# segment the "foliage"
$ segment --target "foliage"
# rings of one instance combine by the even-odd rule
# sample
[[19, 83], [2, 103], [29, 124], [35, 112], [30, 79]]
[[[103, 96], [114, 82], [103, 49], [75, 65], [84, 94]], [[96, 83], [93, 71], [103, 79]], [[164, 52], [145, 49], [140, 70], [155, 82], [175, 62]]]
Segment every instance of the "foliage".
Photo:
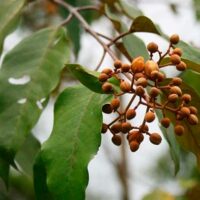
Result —
[[[153, 21], [144, 15], [135, 5], [131, 5], [122, 0], [114, 0], [110, 1], [102, 0], [96, 4], [91, 0], [84, 1], [78, 0], [74, 1], [55, 0], [48, 2], [48, 9], [54, 10], [59, 17], [63, 19], [60, 24], [48, 24], [43, 28], [32, 33], [8, 52], [6, 52], [1, 65], [0, 78], [0, 175], [7, 188], [13, 188], [24, 180], [29, 191], [31, 191], [34, 184], [36, 199], [85, 199], [85, 189], [88, 183], [88, 175], [87, 166], [91, 159], [98, 151], [100, 144], [100, 136], [102, 125], [102, 106], [111, 98], [110, 94], [104, 94], [97, 70], [91, 70], [76, 63], [76, 58], [80, 49], [81, 32], [85, 31], [95, 38], [103, 48], [104, 52], [102, 61], [107, 53], [115, 62], [117, 57], [110, 46], [116, 46], [116, 52], [131, 62], [136, 57], [143, 56], [145, 60], [149, 60], [149, 54], [143, 41], [135, 33], [140, 32], [157, 34], [164, 39], [169, 39]], [[182, 48], [183, 52], [182, 57], [189, 69], [179, 74], [183, 81], [181, 88], [183, 92], [191, 93], [193, 98], [191, 104], [200, 109], [200, 92], [199, 88], [200, 80], [200, 49], [181, 41], [176, 47]], [[180, 146], [196, 155], [198, 168], [200, 165], [200, 124], [192, 127], [185, 121], [184, 126], [186, 131], [184, 135], [180, 137], [173, 135], [173, 129], [176, 119], [172, 118], [172, 123], [170, 127], [170, 134], [163, 130], [164, 135], [169, 145], [171, 155], [175, 165], [175, 172], [178, 172], [180, 164]], [[20, 18], [27, 7], [34, 5], [35, 1], [17, 0], [10, 1], [0, 1], [0, 53], [1, 55], [6, 37], [20, 26]], [[32, 129], [39, 119], [51, 96], [57, 97], [54, 110], [54, 125], [50, 137], [41, 145], [31, 133]], [[89, 23], [104, 16], [113, 24], [114, 37], [111, 38], [96, 32], [91, 28]], [[71, 75], [82, 84], [66, 88], [61, 92], [66, 73]], [[158, 190], [143, 199], [159, 198], [164, 195], [166, 199], [173, 199], [170, 194]], [[116, 75], [107, 81], [119, 93], [119, 80]], [[12, 82], [27, 77], [27, 82], [18, 84]], [[162, 59], [161, 65], [169, 63], [170, 57]], [[29, 192], [29, 199], [34, 198], [33, 194]], [[20, 176], [14, 176], [13, 171], [18, 172]], [[21, 190], [23, 190], [23, 184], [19, 184]], [[161, 118], [158, 112], [157, 117]], [[102, 38], [106, 39], [106, 43]]]

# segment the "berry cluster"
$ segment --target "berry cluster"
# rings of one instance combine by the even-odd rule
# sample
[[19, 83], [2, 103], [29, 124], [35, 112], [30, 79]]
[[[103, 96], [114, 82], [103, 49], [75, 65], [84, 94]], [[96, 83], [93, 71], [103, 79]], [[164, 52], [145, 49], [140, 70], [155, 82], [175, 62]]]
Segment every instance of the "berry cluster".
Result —
[[[108, 129], [113, 134], [112, 141], [116, 145], [121, 145], [121, 137], [120, 133], [127, 134], [127, 138], [131, 151], [137, 151], [146, 134], [149, 138], [150, 142], [156, 145], [160, 144], [162, 139], [159, 133], [150, 133], [149, 130], [148, 123], [154, 122], [155, 116], [155, 110], [158, 109], [162, 111], [163, 118], [159, 121], [163, 127], [168, 128], [171, 122], [170, 118], [166, 117], [166, 112], [171, 112], [176, 119], [176, 123], [174, 126], [174, 131], [177, 136], [181, 136], [184, 132], [183, 120], [187, 120], [192, 125], [198, 124], [197, 111], [195, 107], [190, 105], [191, 98], [191, 94], [183, 94], [181, 89], [182, 79], [178, 77], [175, 77], [169, 80], [161, 70], [161, 68], [171, 65], [176, 66], [176, 70], [183, 71], [188, 67], [181, 59], [182, 51], [180, 48], [175, 48], [175, 44], [179, 43], [179, 36], [175, 34], [170, 37], [169, 47], [165, 53], [162, 53], [159, 49], [157, 44], [153, 42], [149, 43], [147, 46], [150, 56], [149, 60], [145, 61], [142, 56], [133, 59], [131, 64], [124, 63], [120, 60], [116, 60], [114, 63], [114, 69], [106, 68], [103, 70], [99, 76], [99, 80], [102, 84], [102, 90], [106, 93], [112, 93], [114, 97], [110, 103], [106, 104], [102, 107], [102, 111], [107, 114], [110, 114], [114, 112], [119, 115], [109, 124], [103, 123], [102, 128], [102, 133], [106, 133]], [[141, 105], [146, 106], [146, 111], [142, 123], [138, 126], [133, 126], [130, 120], [136, 117], [137, 108]], [[120, 109], [120, 95], [128, 94], [132, 95], [131, 99], [126, 107], [122, 112]], [[116, 92], [109, 80], [112, 76], [119, 80], [121, 92]], [[132, 104], [136, 97], [140, 97], [138, 103], [133, 108]], [[169, 56], [170, 61], [166, 64], [162, 64], [163, 59]], [[153, 60], [153, 57], [156, 52], [160, 56], [157, 61]], [[165, 102], [159, 102], [159, 95]]]

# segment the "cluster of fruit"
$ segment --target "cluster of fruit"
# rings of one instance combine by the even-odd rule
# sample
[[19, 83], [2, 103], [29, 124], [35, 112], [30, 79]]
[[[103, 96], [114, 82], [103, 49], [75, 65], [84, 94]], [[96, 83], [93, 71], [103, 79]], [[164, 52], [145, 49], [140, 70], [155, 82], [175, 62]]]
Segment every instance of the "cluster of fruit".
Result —
[[[114, 63], [114, 69], [106, 68], [99, 74], [99, 80], [102, 84], [102, 90], [106, 93], [114, 94], [111, 102], [106, 104], [102, 107], [102, 111], [107, 114], [116, 113], [119, 115], [109, 124], [103, 123], [102, 128], [102, 133], [106, 133], [108, 129], [113, 134], [112, 141], [115, 145], [121, 145], [121, 134], [119, 133], [127, 134], [127, 139], [129, 143], [131, 151], [136, 152], [144, 138], [144, 135], [148, 135], [150, 142], [156, 145], [160, 144], [162, 139], [159, 133], [150, 133], [149, 130], [148, 123], [154, 122], [155, 116], [155, 110], [161, 110], [163, 117], [160, 121], [161, 125], [166, 128], [170, 127], [171, 119], [167, 116], [167, 112], [171, 112], [175, 118], [176, 124], [174, 124], [174, 131], [177, 136], [180, 136], [184, 134], [184, 127], [181, 121], [186, 120], [192, 125], [198, 124], [197, 111], [195, 107], [190, 105], [191, 99], [191, 94], [183, 94], [181, 89], [182, 79], [178, 77], [175, 77], [171, 79], [167, 79], [165, 75], [162, 71], [162, 68], [171, 65], [176, 66], [176, 69], [183, 72], [188, 66], [181, 60], [182, 50], [173, 46], [179, 42], [179, 36], [175, 34], [170, 37], [169, 48], [163, 55], [159, 49], [157, 44], [152, 42], [147, 45], [147, 49], [150, 53], [150, 58], [146, 62], [142, 56], [135, 58], [130, 64], [124, 63], [120, 60], [116, 60]], [[130, 121], [137, 116], [137, 108], [141, 105], [146, 106], [146, 111], [142, 123], [138, 126], [133, 126]], [[128, 104], [123, 111], [121, 111], [120, 104], [120, 96], [128, 93], [132, 96]], [[112, 76], [119, 80], [120, 92], [116, 92], [109, 80]], [[160, 58], [156, 61], [153, 60], [153, 56], [156, 52]], [[133, 103], [136, 97], [139, 97], [138, 103], [133, 107]], [[163, 60], [169, 60], [166, 65]]]

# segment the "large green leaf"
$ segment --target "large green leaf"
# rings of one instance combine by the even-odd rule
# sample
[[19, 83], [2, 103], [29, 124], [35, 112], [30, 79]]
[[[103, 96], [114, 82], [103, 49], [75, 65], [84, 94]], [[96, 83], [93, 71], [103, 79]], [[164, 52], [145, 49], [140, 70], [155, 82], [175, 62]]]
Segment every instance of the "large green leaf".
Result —
[[[69, 71], [84, 85], [91, 90], [97, 93], [105, 93], [102, 90], [102, 84], [98, 79], [98, 77], [100, 73], [95, 71], [92, 71], [88, 69], [77, 64], [67, 64], [66, 66]], [[111, 77], [108, 81], [109, 82], [112, 84], [115, 91], [119, 91], [119, 81], [115, 78]]]
[[72, 199], [80, 200], [84, 199], [85, 191], [88, 181], [88, 176], [87, 167], [88, 163], [97, 152], [100, 144], [101, 137], [100, 132], [101, 132], [102, 118], [101, 108], [103, 103], [108, 100], [109, 96], [94, 93], [82, 86], [68, 88], [60, 95], [56, 103], [55, 108], [54, 126], [53, 131], [49, 139], [44, 144], [38, 157], [34, 168], [35, 180], [35, 188], [37, 195], [37, 199], [59, 199], [59, 200]]
[[132, 6], [132, 5], [123, 0], [119, 0], [119, 4], [121, 7], [125, 15], [127, 15], [129, 18], [134, 19], [139, 16], [144, 14], [142, 12], [142, 11], [138, 9], [136, 5]]
[[140, 38], [133, 34], [130, 35], [124, 36], [122, 40], [125, 47], [127, 51], [132, 58], [135, 58], [139, 56], [143, 56], [145, 59], [145, 60], [149, 59], [149, 55], [145, 45], [143, 41]]
[[155, 25], [152, 21], [152, 20], [145, 16], [138, 16], [133, 22], [131, 25], [130, 30], [133, 32], [147, 32], [154, 33], [159, 35], [161, 34], [158, 26]]
[[[66, 37], [66, 34], [63, 28], [51, 27], [38, 32], [23, 40], [12, 50], [7, 54], [3, 62], [0, 77], [0, 154], [0, 158], [12, 163], [15, 155], [20, 146], [22, 145], [30, 131], [37, 121], [42, 110], [37, 104], [42, 102], [44, 98], [47, 98], [50, 92], [55, 88], [59, 81], [60, 73], [64, 66], [64, 64], [68, 62], [69, 56], [69, 48]], [[29, 83], [17, 85], [9, 83], [10, 77], [15, 78], [20, 78], [26, 75], [30, 77]]]
[[4, 40], [7, 35], [12, 31], [13, 31], [17, 24], [19, 20], [20, 14], [24, 5], [26, 0], [0, 0], [0, 53], [1, 55]]
[[36, 155], [39, 151], [41, 146], [38, 140], [31, 134], [26, 138], [26, 139], [22, 147], [18, 152], [15, 159], [20, 167], [28, 176], [32, 177], [33, 173], [33, 166], [35, 159]]
[[[180, 147], [176, 140], [175, 134], [174, 133], [173, 126], [172, 123], [168, 129], [167, 129], [160, 125], [160, 129], [161, 129], [164, 136], [169, 146], [169, 148], [172, 161], [173, 159], [174, 165], [174, 172], [175, 176], [179, 171], [180, 167]], [[156, 110], [156, 113], [159, 119], [162, 119], [163, 117], [163, 116], [159, 109], [157, 112]]]
[[120, 18], [117, 14], [113, 12], [109, 6], [110, 5], [105, 4], [104, 8], [105, 12], [105, 13], [107, 16], [112, 22], [114, 26], [117, 31], [121, 31], [121, 22]]
[[102, 85], [98, 79], [99, 72], [89, 70], [77, 64], [67, 64], [66, 66], [69, 71], [84, 85], [93, 91], [98, 93], [102, 93], [102, 88], [101, 90]]
[[[178, 139], [179, 143], [187, 150], [192, 151], [196, 156], [199, 169], [200, 167], [200, 124], [193, 126], [189, 125], [187, 122], [183, 124], [187, 132], [187, 133]], [[184, 82], [184, 86], [182, 90], [186, 93], [190, 93], [192, 97], [192, 101], [191, 104], [195, 106], [199, 111], [200, 107], [200, 91], [199, 87], [200, 83], [200, 74], [190, 70], [188, 70], [180, 76], [182, 78]], [[199, 120], [200, 118], [200, 112], [198, 112], [197, 116]]]
[[0, 176], [4, 182], [7, 187], [8, 187], [8, 183], [9, 171], [9, 163], [5, 160], [1, 158], [0, 159]]
[[181, 48], [183, 52], [182, 58], [187, 64], [189, 69], [191, 69], [200, 73], [200, 49], [197, 48], [182, 41], [181, 40], [177, 46]]

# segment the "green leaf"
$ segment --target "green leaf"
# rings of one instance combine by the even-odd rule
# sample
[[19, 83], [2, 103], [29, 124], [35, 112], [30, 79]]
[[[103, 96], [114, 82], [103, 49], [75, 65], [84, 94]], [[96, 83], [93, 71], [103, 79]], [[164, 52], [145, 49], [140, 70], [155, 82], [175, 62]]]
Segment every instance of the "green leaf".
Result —
[[19, 19], [21, 12], [26, 0], [5, 0], [1, 0], [0, 3], [0, 54], [1, 54], [3, 46], [3, 43], [6, 36], [15, 29], [19, 21]]
[[200, 87], [199, 89], [200, 81], [200, 73], [198, 73], [194, 71], [190, 70], [186, 70], [185, 72], [180, 75], [180, 76], [186, 85], [186, 82], [188, 86], [189, 85], [198, 95], [200, 99]]
[[102, 85], [98, 79], [98, 77], [99, 73], [94, 71], [89, 70], [77, 64], [67, 64], [66, 66], [69, 71], [84, 85], [93, 91], [98, 93], [102, 93], [102, 88], [101, 90]]
[[[186, 121], [184, 124], [183, 124], [186, 130], [186, 134], [185, 134], [178, 140], [181, 145], [187, 150], [191, 151], [192, 152], [196, 155], [198, 167], [200, 168], [200, 123], [194, 126], [189, 125]], [[199, 111], [200, 107], [200, 91], [199, 87], [200, 83], [200, 74], [198, 73], [196, 73], [190, 70], [187, 70], [185, 74], [184, 72], [181, 77], [183, 79], [184, 83], [184, 87], [182, 88], [183, 92], [191, 94], [192, 98], [191, 105], [195, 106]], [[198, 111], [197, 116], [199, 120], [200, 118], [200, 114]]]
[[[178, 47], [182, 49], [183, 53], [182, 57], [181, 57], [183, 61], [187, 64], [187, 68], [197, 72], [200, 73], [200, 49], [197, 48], [182, 41], [181, 40], [177, 46]], [[162, 60], [161, 64], [166, 64], [170, 62], [170, 61], [169, 57], [167, 57]]]
[[32, 177], [33, 173], [33, 166], [35, 159], [36, 155], [39, 151], [41, 146], [38, 140], [31, 134], [26, 138], [26, 139], [22, 147], [18, 152], [15, 158], [15, 159], [19, 165], [23, 170], [25, 173], [31, 177]]
[[[108, 96], [94, 93], [82, 86], [67, 88], [59, 97], [55, 106], [55, 118], [53, 131], [49, 139], [43, 145], [34, 168], [35, 184], [35, 188], [37, 196], [37, 199], [42, 199], [47, 196], [51, 199], [60, 199], [58, 200], [71, 199], [82, 200], [85, 196], [85, 190], [88, 183], [88, 177], [87, 166], [89, 162], [98, 150], [101, 139], [102, 113], [101, 109], [103, 103], [108, 100]], [[43, 195], [43, 191], [45, 191], [45, 195]]]
[[142, 12], [142, 11], [138, 9], [136, 5], [134, 5], [134, 7], [130, 4], [126, 2], [123, 0], [119, 0], [119, 3], [121, 7], [124, 12], [124, 14], [126, 14], [129, 18], [134, 19], [139, 16], [144, 14]]
[[133, 34], [129, 34], [131, 35], [124, 36], [122, 40], [125, 47], [127, 51], [132, 58], [133, 59], [139, 56], [143, 56], [145, 60], [148, 60], [149, 59], [149, 55], [145, 45], [143, 41], [140, 38]]
[[152, 20], [145, 16], [140, 16], [136, 18], [131, 25], [130, 30], [133, 32], [147, 32], [154, 33], [160, 35], [161, 35], [161, 33], [158, 26], [155, 25], [152, 21]]
[[105, 4], [104, 10], [105, 8], [105, 13], [107, 16], [112, 22], [114, 26], [117, 31], [121, 31], [121, 26], [122, 26], [121, 22], [120, 17], [116, 14], [110, 9], [109, 5]]
[[199, 0], [193, 0], [194, 8], [196, 16], [196, 18], [199, 22], [200, 18], [200, 4]]
[[[102, 84], [98, 79], [98, 77], [100, 73], [95, 71], [88, 70], [88, 69], [77, 64], [67, 64], [66, 66], [69, 71], [84, 85], [91, 90], [97, 93], [105, 93], [102, 90]], [[119, 91], [119, 82], [118, 80], [114, 78], [111, 78], [107, 81], [110, 82], [115, 90], [115, 91]]]
[[[37, 103], [42, 102], [44, 98], [47, 98], [50, 92], [55, 88], [59, 81], [60, 73], [63, 68], [65, 63], [69, 61], [69, 49], [66, 37], [66, 34], [63, 28], [51, 27], [37, 32], [21, 41], [19, 44], [6, 55], [2, 65], [0, 76], [0, 131], [0, 157], [10, 163], [12, 163], [15, 155], [18, 150], [24, 142], [30, 131], [37, 121], [42, 110], [37, 105]], [[26, 75], [30, 77], [29, 83], [17, 85], [9, 83], [10, 77], [17, 79]], [[20, 103], [21, 100], [25, 100], [25, 102]]]
[[116, 44], [116, 48], [131, 62], [132, 62], [132, 58], [129, 54], [127, 50], [122, 42], [117, 42]]
[[200, 73], [200, 51], [199, 49], [188, 44], [182, 41], [180, 41], [177, 46], [182, 49], [183, 53], [182, 58], [186, 63], [189, 69], [191, 69]]
[[[180, 168], [180, 147], [176, 140], [176, 138], [174, 132], [173, 126], [172, 123], [168, 129], [167, 127], [167, 129], [160, 125], [160, 129], [161, 129], [164, 136], [169, 146], [170, 154], [172, 159], [174, 163], [174, 173], [175, 175], [179, 172]], [[161, 113], [160, 110], [157, 110], [156, 113], [160, 121], [163, 117]]]
[[6, 186], [7, 187], [8, 187], [8, 183], [9, 171], [9, 163], [5, 160], [0, 157], [0, 176], [3, 180]]

